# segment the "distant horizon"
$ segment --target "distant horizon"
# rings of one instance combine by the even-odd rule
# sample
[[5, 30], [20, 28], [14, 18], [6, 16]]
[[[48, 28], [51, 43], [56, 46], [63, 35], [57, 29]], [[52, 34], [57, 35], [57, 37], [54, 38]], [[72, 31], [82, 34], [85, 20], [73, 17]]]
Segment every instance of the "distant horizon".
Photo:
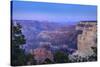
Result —
[[45, 21], [52, 22], [56, 22], [60, 23], [61, 22], [65, 23], [72, 22], [72, 24], [73, 24], [80, 21], [90, 21], [88, 20], [93, 21], [97, 21], [97, 7], [95, 6], [86, 5], [82, 5], [66, 4], [61, 4], [53, 3], [37, 2], [33, 2], [17, 1], [13, 1], [11, 2], [12, 4], [12, 8], [13, 6], [12, 11], [12, 20], [30, 20]]

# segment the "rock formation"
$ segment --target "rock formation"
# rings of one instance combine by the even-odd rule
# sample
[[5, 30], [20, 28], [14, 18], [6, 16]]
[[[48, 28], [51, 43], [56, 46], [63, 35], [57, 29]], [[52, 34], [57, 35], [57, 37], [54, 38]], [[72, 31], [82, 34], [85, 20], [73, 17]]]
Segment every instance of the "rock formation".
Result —
[[97, 36], [97, 25], [96, 21], [84, 21], [80, 22], [76, 27], [76, 30], [78, 30], [82, 31], [82, 33], [78, 35], [77, 40], [78, 51], [76, 52], [83, 56], [86, 56], [94, 54], [93, 53], [92, 49], [90, 48], [92, 47], [96, 47], [97, 45], [96, 46], [97, 42], [96, 44]]

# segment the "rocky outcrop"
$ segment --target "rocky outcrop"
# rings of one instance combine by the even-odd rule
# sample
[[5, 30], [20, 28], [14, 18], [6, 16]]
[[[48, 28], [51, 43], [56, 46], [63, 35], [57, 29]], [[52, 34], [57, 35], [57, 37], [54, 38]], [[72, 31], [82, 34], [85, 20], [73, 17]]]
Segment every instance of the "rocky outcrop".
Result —
[[48, 59], [52, 61], [53, 63], [53, 57], [54, 59], [52, 52], [48, 50], [47, 50], [44, 48], [37, 48], [33, 50], [32, 49], [31, 54], [34, 55], [34, 59], [38, 62], [36, 63], [39, 64], [44, 63], [46, 59]]
[[76, 26], [76, 30], [78, 30], [82, 31], [82, 33], [78, 35], [77, 40], [78, 51], [76, 52], [83, 56], [92, 55], [93, 53], [92, 49], [90, 48], [92, 47], [96, 47], [97, 45], [96, 41], [97, 39], [97, 27], [96, 23], [97, 25], [96, 21], [83, 21], [81, 22]]

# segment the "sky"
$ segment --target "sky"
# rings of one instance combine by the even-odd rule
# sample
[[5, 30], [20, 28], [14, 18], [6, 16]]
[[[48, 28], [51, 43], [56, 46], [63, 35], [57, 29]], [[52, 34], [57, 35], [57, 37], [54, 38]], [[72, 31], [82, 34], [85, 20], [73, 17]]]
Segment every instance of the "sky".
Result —
[[28, 1], [30, 2], [26, 1], [28, 2], [24, 1], [19, 1], [13, 0], [12, 7], [12, 19], [15, 20], [36, 20], [43, 21], [58, 22], [71, 22], [84, 21], [89, 20], [87, 21], [91, 20], [89, 21], [93, 20], [97, 20], [97, 7], [95, 6], [86, 5], [82, 5], [66, 4], [50, 3], [39, 2], [35, 2], [31, 1], [32, 2]]

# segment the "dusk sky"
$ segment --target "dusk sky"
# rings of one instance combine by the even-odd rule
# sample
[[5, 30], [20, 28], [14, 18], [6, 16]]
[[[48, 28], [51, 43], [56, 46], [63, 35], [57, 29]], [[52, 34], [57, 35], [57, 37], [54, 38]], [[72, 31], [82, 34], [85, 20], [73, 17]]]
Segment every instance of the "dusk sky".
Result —
[[50, 3], [36, 2], [30, 1], [32, 2], [28, 1], [30, 2], [24, 1], [17, 1], [13, 0], [13, 2], [12, 6], [14, 7], [12, 9], [13, 13], [12, 11], [13, 16], [12, 19], [21, 20], [36, 20], [43, 21], [58, 22], [75, 22], [79, 21], [92, 20], [96, 20], [97, 18], [97, 7], [95, 6], [84, 5], [80, 5], [64, 4]]

